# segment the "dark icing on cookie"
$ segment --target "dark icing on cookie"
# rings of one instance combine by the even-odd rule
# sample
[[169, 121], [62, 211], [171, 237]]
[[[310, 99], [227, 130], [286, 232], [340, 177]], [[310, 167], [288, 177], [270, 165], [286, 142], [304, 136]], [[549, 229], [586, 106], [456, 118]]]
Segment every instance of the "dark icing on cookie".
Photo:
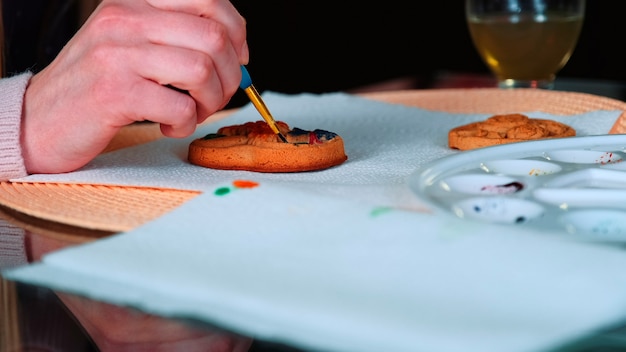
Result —
[[205, 140], [216, 139], [216, 138], [225, 137], [225, 135], [216, 133], [210, 133], [208, 134], [201, 139]]
[[[288, 134], [294, 137], [308, 135], [309, 139], [308, 144], [321, 144], [326, 141], [332, 140], [338, 135], [335, 133], [319, 129], [313, 131], [309, 131], [301, 129], [296, 127], [291, 130]], [[298, 144], [306, 144], [308, 143], [295, 143]]]
[[309, 133], [310, 132], [296, 127], [287, 133], [290, 135], [295, 136], [293, 137], [298, 136], [305, 135]]
[[319, 129], [317, 129], [311, 132], [314, 133], [319, 140], [323, 141], [327, 141], [332, 139], [336, 137], [338, 135], [335, 133]]
[[[249, 122], [245, 124], [229, 126], [220, 128], [216, 133], [210, 133], [201, 138], [204, 140], [210, 140], [230, 136], [247, 136], [252, 140], [265, 139], [270, 142], [275, 136], [267, 124], [263, 121]], [[304, 130], [296, 127], [286, 133], [292, 145], [313, 145], [322, 144], [336, 138], [338, 134], [324, 130], [318, 129], [311, 131]], [[286, 131], [289, 128], [286, 124], [279, 122]]]

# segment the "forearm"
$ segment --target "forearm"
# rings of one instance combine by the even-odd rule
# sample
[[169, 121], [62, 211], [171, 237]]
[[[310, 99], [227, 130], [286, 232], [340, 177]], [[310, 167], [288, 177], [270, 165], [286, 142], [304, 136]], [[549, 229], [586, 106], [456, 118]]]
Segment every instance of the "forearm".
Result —
[[0, 180], [7, 180], [13, 178], [22, 177], [27, 175], [20, 142], [22, 109], [25, 91], [32, 74], [28, 72], [13, 77], [0, 80]]

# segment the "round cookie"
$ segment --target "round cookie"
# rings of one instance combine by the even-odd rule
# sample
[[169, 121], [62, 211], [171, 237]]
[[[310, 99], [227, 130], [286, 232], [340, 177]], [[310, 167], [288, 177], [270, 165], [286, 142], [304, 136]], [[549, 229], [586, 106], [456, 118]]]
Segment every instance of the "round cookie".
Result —
[[311, 131], [306, 131], [298, 128], [290, 129], [286, 123], [278, 121], [277, 125], [282, 134], [286, 137], [288, 143], [283, 143], [264, 121], [257, 121], [243, 124], [223, 127], [215, 133], [192, 141], [189, 146], [188, 159], [192, 164], [209, 168], [228, 170], [242, 170], [277, 173], [311, 171], [325, 169], [342, 163], [347, 160], [344, 148], [343, 139], [335, 133], [318, 129]]
[[534, 119], [522, 114], [504, 114], [502, 115], [495, 115], [483, 121], [468, 124], [451, 129], [448, 134], [448, 144], [450, 148], [462, 150], [466, 150], [479, 148], [496, 145], [533, 140], [548, 138], [558, 138], [575, 136], [576, 132], [573, 128], [565, 124], [555, 121], [547, 119]]

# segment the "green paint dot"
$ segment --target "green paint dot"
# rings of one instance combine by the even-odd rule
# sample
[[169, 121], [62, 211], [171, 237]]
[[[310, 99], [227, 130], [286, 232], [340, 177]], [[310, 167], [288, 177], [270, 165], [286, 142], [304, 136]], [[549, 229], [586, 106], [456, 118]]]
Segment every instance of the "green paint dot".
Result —
[[228, 187], [222, 187], [215, 190], [217, 191], [214, 192], [216, 196], [223, 196], [229, 194], [231, 191], [232, 190]]
[[376, 217], [383, 214], [387, 213], [393, 210], [393, 208], [389, 207], [378, 207], [376, 208], [375, 208], [371, 211], [371, 215], [372, 217]]

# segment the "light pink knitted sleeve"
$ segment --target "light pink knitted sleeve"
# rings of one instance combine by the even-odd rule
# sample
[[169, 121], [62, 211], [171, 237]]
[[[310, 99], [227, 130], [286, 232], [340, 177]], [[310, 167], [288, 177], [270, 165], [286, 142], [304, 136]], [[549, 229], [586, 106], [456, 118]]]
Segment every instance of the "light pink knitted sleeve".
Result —
[[0, 180], [6, 180], [26, 176], [27, 174], [24, 163], [20, 141], [21, 119], [25, 90], [33, 73], [26, 72], [9, 78], [0, 79]]

